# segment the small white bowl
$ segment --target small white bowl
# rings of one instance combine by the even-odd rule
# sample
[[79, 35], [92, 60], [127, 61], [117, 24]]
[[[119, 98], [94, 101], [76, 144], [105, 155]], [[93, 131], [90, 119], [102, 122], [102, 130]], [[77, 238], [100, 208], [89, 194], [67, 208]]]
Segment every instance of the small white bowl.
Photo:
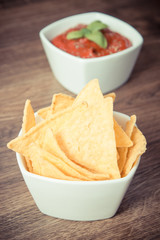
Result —
[[[133, 27], [126, 23], [116, 18], [102, 13], [94, 12], [85, 13], [72, 16], [62, 19], [51, 24], [44, 28], [40, 32], [40, 38], [49, 62], [51, 68], [56, 78], [65, 88], [74, 93], [78, 94], [85, 85], [91, 80], [95, 78], [99, 79], [100, 86], [103, 93], [109, 92], [117, 88], [123, 84], [127, 81], [132, 71], [140, 51], [141, 47], [143, 43], [143, 38]], [[55, 46], [50, 42], [54, 37], [62, 33], [72, 27], [74, 27], [80, 23], [84, 24], [88, 24], [95, 20], [99, 20], [107, 24], [111, 30], [119, 33], [128, 38], [132, 42], [132, 46], [127, 49], [117, 53], [102, 57], [92, 58], [86, 59], [77, 57], [67, 53], [61, 50]]]
[[[123, 178], [114, 180], [96, 181], [71, 181], [54, 179], [37, 175], [27, 171], [24, 159], [22, 158], [20, 154], [16, 153], [18, 164], [21, 172], [31, 194], [37, 206], [41, 212], [50, 216], [63, 219], [85, 221], [90, 221], [104, 219], [113, 217], [117, 211], [126, 192], [137, 169], [140, 161], [135, 165], [127, 176]], [[127, 115], [121, 113], [115, 112], [114, 115], [115, 119], [124, 127], [125, 123], [130, 119]]]

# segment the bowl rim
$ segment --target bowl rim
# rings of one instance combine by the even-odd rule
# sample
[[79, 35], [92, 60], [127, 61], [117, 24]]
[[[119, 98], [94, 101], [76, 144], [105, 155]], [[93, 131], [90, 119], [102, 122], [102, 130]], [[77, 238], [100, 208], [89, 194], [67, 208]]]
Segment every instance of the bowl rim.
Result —
[[[36, 178], [37, 180], [46, 181], [50, 183], [68, 184], [82, 185], [86, 185], [103, 184], [108, 184], [119, 183], [123, 182], [128, 181], [133, 177], [136, 172], [137, 169], [140, 162], [141, 156], [131, 170], [128, 175], [122, 178], [116, 179], [106, 180], [102, 180], [94, 181], [96, 180], [90, 181], [85, 181], [80, 180], [76, 181], [64, 180], [51, 178], [49, 177], [41, 176], [37, 174], [32, 173], [27, 170], [24, 161], [25, 161], [21, 155], [22, 154], [20, 154], [16, 152], [16, 158], [21, 172], [23, 177], [25, 176], [33, 178]], [[120, 112], [114, 111], [114, 114], [117, 114], [129, 119], [129, 116], [126, 114]], [[21, 129], [18, 135], [19, 136], [21, 136], [22, 132], [22, 129]], [[37, 112], [36, 111], [35, 116], [37, 116]]]
[[[85, 63], [90, 62], [94, 62], [107, 60], [118, 57], [122, 55], [125, 55], [131, 52], [142, 45], [144, 40], [141, 34], [132, 26], [126, 22], [120, 19], [104, 13], [98, 12], [85, 12], [87, 13], [82, 13], [73, 15], [66, 17], [63, 18], [49, 24], [42, 29], [40, 30], [39, 34], [41, 41], [47, 45], [51, 50], [55, 50], [56, 52], [69, 58], [72, 60], [83, 62]], [[64, 51], [53, 45], [45, 35], [46, 32], [50, 32], [52, 27], [57, 24], [60, 23], [62, 23], [67, 20], [81, 16], [83, 17], [85, 15], [94, 15], [92, 14], [98, 15], [102, 15], [112, 19], [115, 21], [119, 22], [130, 28], [139, 38], [139, 39], [138, 43], [134, 44], [130, 47], [120, 52], [109, 55], [99, 57], [91, 58], [82, 58], [72, 55], [71, 54]]]

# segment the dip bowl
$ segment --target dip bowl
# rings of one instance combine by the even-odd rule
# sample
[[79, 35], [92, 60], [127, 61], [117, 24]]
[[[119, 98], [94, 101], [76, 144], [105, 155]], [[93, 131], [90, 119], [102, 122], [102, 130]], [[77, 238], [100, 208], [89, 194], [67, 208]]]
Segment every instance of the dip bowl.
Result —
[[[32, 173], [28, 172], [23, 158], [20, 154], [16, 153], [18, 164], [23, 177], [26, 184], [37, 206], [41, 212], [45, 214], [53, 217], [71, 220], [82, 221], [91, 221], [109, 218], [113, 217], [116, 213], [136, 171], [138, 167], [140, 159], [130, 172], [126, 177], [120, 179], [99, 181], [71, 181], [54, 179], [37, 175]], [[125, 127], [125, 123], [129, 120], [128, 116], [122, 113], [114, 112], [114, 117], [122, 127]]]
[[[137, 30], [125, 22], [118, 19], [114, 17], [101, 13], [95, 12], [90, 12], [67, 17], [57, 21], [47, 26], [40, 31], [40, 38], [46, 54], [49, 63], [52, 71], [59, 82], [68, 90], [76, 94], [78, 94], [81, 90], [91, 79], [98, 78], [99, 80], [100, 86], [103, 93], [109, 92], [119, 87], [126, 82], [129, 78], [133, 69], [141, 48], [143, 43], [143, 38]], [[86, 59], [74, 56], [63, 51], [52, 44], [51, 41], [53, 38], [71, 28], [81, 23], [84, 24], [88, 24], [96, 20], [99, 20], [107, 24], [110, 30], [117, 32], [126, 37], [132, 42], [132, 46], [127, 49], [120, 52], [105, 56], [101, 57], [91, 58]]]

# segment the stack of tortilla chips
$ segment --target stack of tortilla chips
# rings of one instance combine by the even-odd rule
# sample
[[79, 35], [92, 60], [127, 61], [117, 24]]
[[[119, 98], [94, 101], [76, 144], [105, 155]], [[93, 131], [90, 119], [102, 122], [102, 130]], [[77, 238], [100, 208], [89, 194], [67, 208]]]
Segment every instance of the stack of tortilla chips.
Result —
[[36, 124], [34, 112], [30, 100], [27, 100], [25, 105], [22, 128], [22, 135], [9, 142], [7, 147], [19, 153], [25, 158], [27, 169], [32, 173], [57, 179], [76, 181], [94, 181], [101, 180], [118, 179], [127, 175], [146, 149], [146, 140], [141, 131], [135, 126], [136, 120], [136, 115], [131, 116], [129, 121], [127, 122], [125, 130], [115, 121], [113, 114], [113, 103], [115, 99], [115, 94], [111, 93], [104, 96], [100, 89], [98, 80], [94, 79], [87, 84], [82, 91], [78, 94], [76, 98], [60, 93], [53, 96], [51, 105], [38, 111], [38, 115], [44, 120]]

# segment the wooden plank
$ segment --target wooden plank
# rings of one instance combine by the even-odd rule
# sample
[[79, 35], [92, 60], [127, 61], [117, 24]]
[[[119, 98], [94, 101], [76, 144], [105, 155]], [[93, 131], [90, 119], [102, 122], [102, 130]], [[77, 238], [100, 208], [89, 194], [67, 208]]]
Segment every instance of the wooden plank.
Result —
[[[160, 120], [160, 83], [159, 78], [160, 74], [159, 65], [159, 41], [158, 14], [159, 6], [158, 1], [129, 1], [125, 0], [119, 1], [114, 0], [110, 1], [96, 0], [88, 1], [73, 1], [57, 0], [51, 1], [25, 0], [21, 1], [1, 0], [0, 3], [0, 172], [0, 239], [14, 239], [18, 240], [25, 239], [43, 240], [44, 239], [60, 239], [89, 240], [110, 239], [114, 240], [129, 239], [159, 239], [160, 233], [159, 217], [160, 181], [159, 175], [160, 169], [159, 159], [160, 129], [159, 118]], [[39, 212], [24, 182], [19, 170], [14, 153], [10, 151], [6, 148], [6, 143], [16, 137], [21, 126], [24, 103], [27, 98], [31, 99], [33, 107], [35, 111], [50, 104], [53, 94], [60, 92], [74, 95], [70, 93], [60, 85], [52, 74], [43, 50], [38, 34], [41, 28], [54, 21], [67, 16], [88, 11], [100, 11], [114, 16], [126, 21], [137, 29], [144, 37], [144, 45], [133, 72], [128, 82], [123, 86], [115, 91], [117, 96], [115, 104], [115, 110], [131, 115], [136, 113], [138, 120], [138, 125], [146, 137], [148, 142], [148, 150], [142, 158], [139, 168], [133, 181], [117, 213], [113, 218], [100, 221], [90, 222], [77, 222], [58, 219], [46, 216]]]

